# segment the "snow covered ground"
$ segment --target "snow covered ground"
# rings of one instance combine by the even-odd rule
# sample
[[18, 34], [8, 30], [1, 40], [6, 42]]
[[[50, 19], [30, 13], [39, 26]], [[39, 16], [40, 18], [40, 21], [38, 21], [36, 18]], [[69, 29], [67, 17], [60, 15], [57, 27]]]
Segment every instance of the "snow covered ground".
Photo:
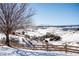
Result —
[[[49, 41], [49, 39], [47, 39], [49, 42], [49, 44], [56, 44], [54, 45], [58, 44], [61, 45], [66, 42], [70, 42], [70, 45], [79, 46], [79, 44], [76, 43], [79, 42], [79, 31], [75, 31], [71, 30], [65, 31], [61, 29], [63, 28], [51, 27], [50, 27], [46, 29], [38, 29], [33, 31], [29, 31], [28, 30], [27, 35], [32, 36], [36, 36], [36, 37], [45, 35], [45, 34], [49, 32], [50, 33], [55, 33], [53, 34], [57, 35], [61, 37], [61, 41]], [[18, 38], [20, 42], [20, 43], [24, 43], [22, 41], [24, 40], [21, 40], [26, 38], [24, 38], [20, 36], [20, 37], [12, 35], [10, 35], [11, 37]], [[5, 37], [5, 35], [4, 34], [0, 34], [0, 38]], [[35, 41], [33, 39], [33, 44], [35, 42], [35, 44], [38, 43], [36, 44], [41, 44], [39, 41], [39, 43]], [[20, 30], [19, 29], [19, 31], [20, 31]]]
[[[45, 35], [47, 32], [51, 33], [55, 33], [53, 34], [57, 35], [61, 37], [61, 40], [59, 41], [49, 41], [49, 38], [45, 39], [48, 40], [49, 44], [60, 45], [62, 45], [66, 42], [71, 42], [67, 44], [70, 45], [75, 46], [79, 46], [79, 42], [78, 44], [79, 40], [79, 31], [75, 31], [71, 30], [65, 31], [61, 29], [63, 28], [51, 27], [50, 28], [44, 29], [40, 29], [32, 31], [28, 31], [27, 34], [30, 36], [36, 36], [36, 37]], [[53, 51], [55, 52], [40, 51], [33, 51], [29, 50], [17, 49], [12, 48], [8, 47], [2, 47], [4, 48], [0, 47], [0, 55], [13, 55], [11, 56], [15, 55], [18, 56], [16, 55], [23, 56], [31, 56], [29, 55], [38, 56], [58, 56], [62, 55], [60, 56], [73, 55], [79, 55], [77, 54], [67, 53], [67, 54], [63, 52], [59, 52]], [[25, 40], [25, 38], [20, 36], [10, 35], [10, 37], [19, 38], [16, 40], [19, 40], [19, 43], [24, 44], [26, 44], [26, 41], [29, 45], [28, 41], [29, 43], [29, 39], [27, 40]], [[38, 41], [31, 40], [30, 43], [31, 41], [34, 45], [38, 44], [36, 45], [43, 44], [40, 42], [36, 42]], [[1, 33], [0, 35], [0, 39], [4, 37], [5, 37], [5, 35]], [[23, 39], [24, 39], [24, 40], [23, 41]], [[24, 43], [24, 41], [25, 41], [25, 42]]]
[[[48, 40], [50, 44], [59, 44], [60, 45], [66, 42], [71, 42], [70, 45], [79, 46], [79, 44], [76, 43], [79, 42], [79, 31], [75, 31], [71, 30], [65, 31], [61, 29], [63, 28], [52, 27], [50, 27], [46, 29], [40, 29], [32, 31], [28, 31], [27, 34], [30, 36], [36, 36], [36, 37], [45, 35], [47, 32], [51, 33], [55, 33], [53, 34], [57, 35], [61, 37], [61, 41], [49, 41], [49, 38]], [[22, 37], [21, 37], [10, 35], [12, 37], [13, 37], [17, 38], [18, 37], [19, 41], [21, 42], [19, 43], [24, 43], [22, 42], [22, 38], [25, 39]], [[5, 35], [4, 34], [0, 34], [0, 38], [5, 37]], [[32, 41], [36, 43], [35, 44], [37, 43], [38, 45], [38, 42]], [[19, 29], [19, 31], [20, 31], [20, 30]]]
[[50, 33], [55, 33], [53, 34], [57, 35], [61, 37], [61, 41], [49, 41], [48, 37], [46, 40], [48, 40], [50, 44], [56, 44], [54, 45], [58, 44], [61, 45], [66, 42], [70, 42], [69, 46], [70, 45], [79, 46], [79, 44], [76, 43], [79, 42], [79, 31], [70, 30], [66, 31], [62, 30], [62, 28], [52, 27], [50, 27], [46, 29], [39, 29], [33, 32], [28, 32], [26, 33], [31, 36], [35, 36], [39, 37], [37, 36], [42, 36], [49, 32]]
[[49, 52], [45, 51], [37, 51], [31, 50], [19, 49], [9, 47], [5, 46], [1, 47], [3, 46], [0, 46], [0, 56], [78, 56], [79, 54], [67, 53], [61, 52], [57, 52], [53, 51], [51, 52], [47, 51]]

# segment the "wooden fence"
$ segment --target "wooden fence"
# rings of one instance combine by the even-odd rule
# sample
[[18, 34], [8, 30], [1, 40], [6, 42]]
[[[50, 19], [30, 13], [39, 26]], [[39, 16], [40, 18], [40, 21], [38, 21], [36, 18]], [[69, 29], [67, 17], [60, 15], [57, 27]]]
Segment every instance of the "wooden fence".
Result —
[[31, 49], [36, 50], [40, 50], [53, 51], [64, 51], [65, 53], [70, 52], [75, 53], [79, 53], [79, 47], [75, 46], [65, 45], [37, 45], [33, 48]]
[[[75, 53], [79, 53], [79, 46], [71, 46], [66, 44], [64, 45], [51, 45], [47, 44], [43, 45], [35, 45], [34, 47], [30, 47], [26, 45], [16, 44], [18, 43], [11, 43], [13, 42], [10, 43], [12, 47], [17, 48], [21, 48], [33, 50], [40, 50], [53, 51], [64, 51], [65, 53], [70, 52]], [[3, 43], [3, 45], [4, 45], [4, 44]]]

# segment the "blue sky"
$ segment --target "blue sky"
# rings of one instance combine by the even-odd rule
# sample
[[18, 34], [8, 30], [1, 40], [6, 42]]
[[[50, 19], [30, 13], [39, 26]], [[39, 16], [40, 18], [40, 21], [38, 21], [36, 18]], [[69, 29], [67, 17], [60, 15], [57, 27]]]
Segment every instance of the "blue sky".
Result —
[[56, 3], [58, 4], [54, 3], [35, 3], [37, 4], [33, 3], [29, 5], [32, 6], [32, 9], [33, 7], [36, 11], [36, 15], [34, 16], [33, 17], [34, 22], [38, 25], [42, 25], [40, 24], [47, 25], [72, 25], [79, 24], [79, 4], [75, 4], [69, 3], [71, 4], [65, 3], [66, 4], [62, 3]]

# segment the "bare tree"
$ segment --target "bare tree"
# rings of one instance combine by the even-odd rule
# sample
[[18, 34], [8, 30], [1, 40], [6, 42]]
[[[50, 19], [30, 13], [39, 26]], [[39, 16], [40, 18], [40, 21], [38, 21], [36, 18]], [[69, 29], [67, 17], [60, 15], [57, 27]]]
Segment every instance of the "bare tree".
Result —
[[10, 46], [9, 41], [9, 34], [13, 31], [21, 28], [25, 28], [23, 27], [26, 26], [29, 24], [30, 16], [31, 18], [34, 14], [33, 10], [31, 10], [33, 9], [28, 6], [30, 5], [23, 3], [25, 4], [21, 3], [16, 4], [18, 3], [0, 3], [0, 31], [4, 33], [6, 36], [6, 43], [4, 43], [8, 46]]

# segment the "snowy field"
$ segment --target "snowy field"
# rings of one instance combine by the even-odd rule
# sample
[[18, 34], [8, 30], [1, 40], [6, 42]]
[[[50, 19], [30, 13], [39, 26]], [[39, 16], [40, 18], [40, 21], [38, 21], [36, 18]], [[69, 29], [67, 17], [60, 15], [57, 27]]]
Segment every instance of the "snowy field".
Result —
[[0, 56], [78, 56], [78, 54], [68, 53], [61, 52], [57, 52], [53, 51], [51, 52], [47, 51], [49, 52], [45, 51], [37, 51], [31, 50], [19, 49], [12, 48], [5, 46], [1, 47], [3, 46], [0, 46]]
[[[49, 38], [44, 39], [49, 41], [47, 42], [50, 44], [58, 45], [62, 45], [66, 42], [69, 42], [68, 45], [77, 46], [79, 47], [79, 42], [78, 44], [79, 40], [79, 31], [70, 30], [66, 31], [62, 30], [62, 28], [52, 27], [45, 29], [40, 29], [32, 31], [28, 31], [27, 34], [28, 35], [32, 37], [33, 36], [40, 37], [44, 35], [48, 32], [51, 33], [55, 33], [53, 34], [58, 35], [62, 38], [61, 39], [60, 41], [50, 41]], [[54, 51], [50, 52], [44, 51], [37, 51], [29, 50], [19, 49], [11, 48], [6, 46], [2, 47], [0, 45], [0, 56], [6, 56], [4, 55], [9, 56], [16, 56], [14, 55], [19, 56], [73, 56], [78, 55], [79, 57], [79, 54], [70, 53], [60, 52]], [[19, 40], [20, 45], [21, 44], [25, 44], [28, 43], [26, 44], [31, 46], [32, 44], [37, 45], [41, 45], [42, 43], [43, 42], [38, 42], [33, 40], [27, 39], [27, 40], [22, 36], [20, 36], [10, 35], [10, 37], [18, 38], [15, 40]], [[5, 37], [5, 35], [1, 33], [0, 34], [0, 39], [4, 37]]]
[[[46, 38], [47, 41], [48, 39], [49, 44], [61, 45], [65, 43], [65, 42], [69, 42], [69, 45], [79, 46], [78, 41], [79, 43], [79, 31], [70, 30], [66, 31], [62, 30], [62, 28], [52, 27], [50, 27], [46, 29], [40, 29], [40, 28], [37, 30], [32, 31], [28, 31], [27, 34], [28, 35], [32, 37], [34, 36], [39, 37], [43, 36], [44, 35], [49, 32], [50, 33], [52, 33], [61, 37], [61, 40], [59, 41], [50, 41], [49, 38]], [[23, 44], [22, 39], [22, 38], [25, 39], [24, 37], [20, 36], [19, 37], [14, 35], [10, 35], [10, 37], [18, 38], [21, 44], [22, 42]], [[41, 44], [39, 41], [39, 43], [33, 40], [32, 43], [37, 44]], [[6, 36], [4, 34], [0, 34], [0, 38], [1, 38]], [[20, 30], [19, 31], [20, 33]]]
[[51, 41], [50, 42], [48, 38], [45, 39], [48, 40], [49, 42], [49, 44], [56, 44], [54, 45], [58, 44], [56, 45], [61, 45], [65, 43], [66, 42], [70, 42], [69, 45], [78, 46], [79, 46], [79, 44], [77, 44], [79, 41], [79, 31], [71, 30], [66, 30], [68, 31], [61, 30], [64, 28], [51, 27], [50, 27], [46, 29], [39, 29], [32, 32], [32, 31], [27, 32], [28, 35], [33, 36], [39, 37], [45, 35], [47, 33], [52, 33], [61, 37], [61, 40], [59, 41]]

